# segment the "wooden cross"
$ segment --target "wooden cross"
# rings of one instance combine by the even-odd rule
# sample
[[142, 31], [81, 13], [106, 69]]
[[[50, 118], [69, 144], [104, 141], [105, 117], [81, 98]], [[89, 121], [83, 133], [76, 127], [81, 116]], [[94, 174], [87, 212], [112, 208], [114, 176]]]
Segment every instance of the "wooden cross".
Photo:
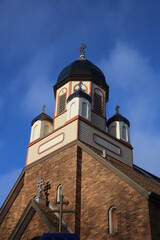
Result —
[[63, 210], [63, 205], [69, 205], [69, 201], [63, 201], [64, 197], [62, 193], [62, 186], [60, 192], [59, 190], [59, 195], [58, 197], [59, 201], [55, 200], [54, 203], [55, 205], [59, 205], [59, 210], [49, 210], [46, 212], [50, 212], [59, 213], [59, 223], [58, 221], [59, 227], [59, 233], [61, 233], [63, 224], [62, 223], [62, 219], [63, 213], [70, 213], [74, 214], [77, 212], [74, 210]]
[[46, 204], [48, 207], [49, 203], [48, 198], [49, 194], [48, 190], [51, 189], [51, 186], [49, 182], [47, 180], [46, 186], [45, 184], [44, 190], [46, 197]]

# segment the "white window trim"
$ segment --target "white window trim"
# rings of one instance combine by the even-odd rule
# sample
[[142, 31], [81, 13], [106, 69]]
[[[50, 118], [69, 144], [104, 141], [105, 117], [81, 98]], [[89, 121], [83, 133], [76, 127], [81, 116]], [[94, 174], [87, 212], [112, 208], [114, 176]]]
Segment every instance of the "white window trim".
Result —
[[112, 206], [109, 210], [109, 234], [114, 234], [118, 231], [114, 232], [113, 231], [113, 210], [118, 209], [114, 206]]

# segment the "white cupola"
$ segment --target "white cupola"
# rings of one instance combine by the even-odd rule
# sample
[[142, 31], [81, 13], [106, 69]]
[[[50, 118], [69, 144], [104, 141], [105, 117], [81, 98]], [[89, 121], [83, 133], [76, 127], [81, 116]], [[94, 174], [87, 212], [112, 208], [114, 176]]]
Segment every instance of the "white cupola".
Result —
[[69, 120], [78, 115], [84, 118], [89, 121], [91, 121], [91, 103], [92, 101], [91, 96], [90, 96], [86, 93], [85, 92], [82, 88], [82, 83], [80, 80], [78, 89], [67, 98], [67, 120]]
[[119, 106], [116, 106], [116, 114], [114, 115], [107, 121], [108, 133], [117, 138], [127, 142], [130, 143], [130, 124], [128, 120], [129, 119], [127, 119], [119, 113]]
[[32, 120], [31, 127], [31, 131], [30, 142], [31, 142], [39, 138], [42, 138], [50, 133], [53, 129], [53, 119], [45, 113], [45, 107], [46, 107], [44, 104], [42, 113]]

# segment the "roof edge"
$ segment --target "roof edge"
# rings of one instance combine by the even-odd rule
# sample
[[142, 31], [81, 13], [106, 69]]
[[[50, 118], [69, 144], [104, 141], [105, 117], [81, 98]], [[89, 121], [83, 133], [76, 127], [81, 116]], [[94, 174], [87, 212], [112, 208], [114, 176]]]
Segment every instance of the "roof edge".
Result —
[[[0, 210], [0, 225], [1, 223], [5, 217], [7, 212], [8, 212], [12, 205], [15, 199], [21, 190], [23, 186], [24, 182], [25, 168], [23, 168], [23, 169], [14, 185], [13, 186], [7, 197], [4, 202]], [[11, 202], [11, 197], [13, 196], [13, 199]], [[21, 184], [20, 185], [20, 186], [17, 185]], [[13, 194], [15, 195], [14, 197]], [[21, 181], [22, 179], [22, 183]], [[17, 192], [16, 190], [17, 188]]]
[[53, 121], [53, 117], [52, 119], [48, 114], [42, 112], [42, 113], [37, 116], [32, 120], [31, 125], [32, 126], [36, 121], [41, 120], [45, 120], [51, 123], [52, 125]]
[[80, 141], [78, 139], [77, 144], [77, 145], [93, 157], [106, 167], [113, 172], [119, 177], [127, 183], [132, 187], [146, 198], [149, 199], [150, 192], [149, 192], [143, 188], [138, 184], [131, 179], [123, 173], [120, 170], [115, 167], [108, 161], [102, 157], [100, 156], [92, 150], [85, 145]]
[[134, 164], [133, 165], [134, 169], [139, 172], [145, 174], [146, 174], [146, 176], [152, 180], [154, 180], [155, 182], [155, 180], [159, 182], [160, 184], [160, 178], [153, 174], [138, 166]]
[[56, 154], [61, 152], [62, 151], [66, 150], [66, 149], [75, 145], [79, 146], [81, 148], [93, 157], [100, 162], [105, 166], [107, 167], [113, 172], [117, 175], [123, 180], [126, 182], [143, 195], [148, 199], [149, 197], [149, 193], [148, 191], [144, 189], [139, 185], [123, 173], [115, 167], [105, 159], [97, 154], [85, 145], [79, 140], [74, 140], [74, 141], [50, 154], [35, 162], [34, 162], [27, 166], [25, 168], [26, 171], [31, 168], [38, 164], [39, 163], [45, 161], [52, 156], [56, 155]]
[[[39, 208], [35, 203], [33, 199], [31, 199], [28, 204], [26, 208], [24, 210], [20, 218], [15, 227], [10, 235], [8, 239], [11, 240], [17, 238], [15, 239], [19, 239], [21, 237], [29, 223], [36, 212], [38, 213], [41, 218], [49, 228], [52, 232], [56, 232], [56, 231], [52, 225]], [[27, 218], [28, 216], [28, 220]]]
[[130, 123], [128, 119], [122, 115], [118, 113], [114, 114], [111, 118], [108, 119], [107, 123], [107, 127], [113, 122], [115, 121], [124, 122], [129, 126], [127, 127], [130, 127]]

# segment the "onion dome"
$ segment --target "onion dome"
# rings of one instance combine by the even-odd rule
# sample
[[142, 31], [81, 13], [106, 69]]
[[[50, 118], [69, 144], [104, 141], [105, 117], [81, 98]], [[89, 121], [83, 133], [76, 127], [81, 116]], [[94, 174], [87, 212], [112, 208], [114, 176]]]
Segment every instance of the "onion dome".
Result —
[[51, 123], [52, 124], [53, 123], [53, 119], [48, 115], [45, 113], [45, 104], [43, 107], [43, 112], [33, 119], [31, 123], [31, 127], [36, 121], [41, 120], [41, 121], [45, 120]]
[[130, 124], [128, 120], [129, 119], [127, 119], [120, 114], [119, 113], [119, 106], [116, 106], [116, 114], [107, 121], [108, 133], [117, 138], [127, 142], [130, 144]]
[[117, 106], [116, 109], [116, 114], [115, 114], [110, 118], [109, 119], [107, 122], [107, 127], [113, 122], [118, 121], [119, 122], [123, 122], [127, 124], [128, 126], [129, 127], [130, 127], [130, 123], [128, 119], [123, 116], [119, 113], [119, 106]]
[[105, 77], [103, 73], [98, 67], [88, 60], [86, 59], [81, 58], [73, 62], [64, 68], [59, 75], [57, 82], [57, 83], [61, 83], [62, 82], [68, 78], [74, 78], [74, 79], [78, 77], [83, 78], [88, 78], [92, 79], [92, 81], [99, 85], [99, 84], [103, 85], [107, 84], [106, 83]]
[[90, 80], [100, 87], [101, 87], [107, 91], [107, 94], [109, 89], [109, 88], [106, 82], [105, 76], [104, 75], [102, 71], [94, 64], [85, 58], [84, 49], [87, 46], [83, 45], [80, 47], [81, 55], [79, 59], [74, 61], [63, 69], [60, 73], [56, 84], [54, 86], [54, 91], [55, 91], [60, 87], [66, 83], [71, 80], [76, 81], [76, 80], [79, 81], [79, 80], [88, 81]]

